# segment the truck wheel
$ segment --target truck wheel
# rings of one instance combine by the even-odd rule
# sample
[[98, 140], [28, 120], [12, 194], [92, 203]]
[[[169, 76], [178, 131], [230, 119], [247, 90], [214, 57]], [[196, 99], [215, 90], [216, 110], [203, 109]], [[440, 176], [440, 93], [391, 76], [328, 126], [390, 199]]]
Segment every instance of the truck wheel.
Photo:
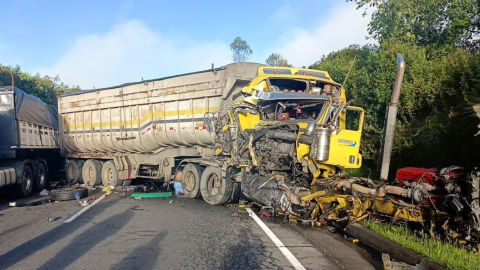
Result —
[[70, 159], [66, 167], [65, 172], [66, 170], [66, 175], [67, 181], [74, 184], [83, 182], [82, 181], [82, 173], [83, 161], [81, 160], [76, 160]]
[[222, 173], [221, 169], [213, 166], [208, 166], [204, 171], [201, 177], [200, 188], [201, 194], [205, 202], [211, 205], [218, 205], [226, 203], [232, 195], [233, 189], [233, 181], [222, 177]]
[[14, 187], [14, 192], [17, 197], [25, 197], [30, 196], [33, 190], [33, 185], [34, 179], [32, 170], [29, 164], [22, 164], [19, 168], [15, 168], [21, 170], [17, 173], [17, 177], [21, 178], [20, 179], [20, 183], [17, 183]]
[[78, 193], [79, 200], [88, 197], [88, 189], [83, 187], [80, 188], [69, 188], [61, 189], [51, 190], [49, 196], [50, 196], [50, 200], [56, 201], [60, 201], [75, 200], [75, 194]]
[[200, 165], [195, 164], [191, 163], [188, 163], [184, 168], [182, 172], [182, 185], [183, 193], [184, 193], [186, 197], [196, 199], [200, 197], [200, 182], [203, 169]]
[[102, 166], [101, 162], [97, 160], [89, 159], [84, 163], [82, 171], [82, 176], [84, 183], [88, 186], [93, 186], [100, 185], [102, 182], [101, 176]]
[[35, 175], [35, 179], [34, 184], [35, 188], [37, 191], [41, 191], [46, 188], [48, 179], [47, 176], [47, 169], [44, 163], [40, 162], [39, 164], [38, 162], [38, 167]]
[[118, 178], [118, 171], [113, 161], [111, 160], [104, 163], [101, 172], [101, 178], [103, 186], [108, 187], [112, 186], [114, 187], [119, 186], [123, 183]]
[[241, 198], [242, 193], [241, 190], [241, 186], [240, 182], [236, 182], [232, 180], [231, 180], [233, 183], [233, 189], [231, 198], [228, 201], [228, 203], [234, 203], [234, 204], [238, 203]]

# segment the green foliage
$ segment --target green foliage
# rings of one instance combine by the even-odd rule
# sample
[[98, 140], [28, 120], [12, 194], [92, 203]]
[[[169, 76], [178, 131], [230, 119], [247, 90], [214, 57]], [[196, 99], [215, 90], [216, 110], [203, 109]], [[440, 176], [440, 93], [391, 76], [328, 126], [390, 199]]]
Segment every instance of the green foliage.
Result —
[[450, 269], [477, 269], [480, 264], [480, 257], [478, 254], [472, 253], [464, 249], [455, 247], [454, 245], [433, 239], [428, 235], [422, 232], [416, 231], [415, 232], [402, 227], [397, 226], [390, 223], [378, 224], [370, 221], [366, 221], [361, 224], [371, 230], [382, 235], [387, 238], [399, 244], [404, 247], [408, 248], [423, 255], [431, 260], [436, 262]]
[[245, 40], [241, 39], [240, 37], [236, 37], [232, 43], [231, 42], [230, 47], [232, 51], [232, 57], [234, 62], [237, 63], [242, 62], [246, 62], [250, 59], [251, 55], [253, 52], [252, 50]]
[[[61, 82], [59, 76], [53, 77], [45, 76], [41, 77], [39, 73], [33, 76], [21, 70], [20, 66], [14, 66], [16, 67], [7, 66], [12, 72], [14, 76], [15, 86], [21, 89], [27, 93], [36, 96], [40, 98], [47, 103], [53, 105], [57, 106], [57, 96], [67, 92], [80, 89], [78, 86], [74, 87], [70, 87]], [[0, 85], [4, 86], [7, 85], [11, 85], [11, 77], [9, 73], [4, 69], [0, 69]]]
[[370, 7], [374, 10], [371, 16], [371, 21], [369, 25], [369, 33], [372, 39], [376, 39], [381, 43], [392, 38], [408, 43], [413, 43], [419, 45], [435, 44], [440, 45], [453, 44], [460, 47], [472, 50], [480, 46], [478, 35], [480, 28], [480, 5], [478, 0], [372, 0], [346, 0], [355, 2], [358, 8]]
[[265, 61], [267, 65], [277, 67], [291, 67], [293, 66], [289, 64], [287, 59], [283, 57], [280, 53], [272, 53]]

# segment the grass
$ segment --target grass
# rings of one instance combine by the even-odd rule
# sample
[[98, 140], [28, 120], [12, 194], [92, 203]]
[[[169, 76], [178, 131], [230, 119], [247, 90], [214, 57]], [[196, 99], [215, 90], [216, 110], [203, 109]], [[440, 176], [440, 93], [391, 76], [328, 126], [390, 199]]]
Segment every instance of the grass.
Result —
[[433, 261], [450, 269], [458, 270], [463, 269], [480, 269], [480, 256], [477, 254], [441, 241], [433, 239], [428, 235], [422, 232], [414, 232], [406, 228], [387, 223], [378, 224], [371, 221], [366, 221], [361, 224], [371, 230], [403, 246], [423, 255]]
[[370, 169], [363, 167], [362, 167], [358, 169], [345, 169], [345, 175], [348, 177], [361, 177], [368, 178], [373, 176], [375, 174]]

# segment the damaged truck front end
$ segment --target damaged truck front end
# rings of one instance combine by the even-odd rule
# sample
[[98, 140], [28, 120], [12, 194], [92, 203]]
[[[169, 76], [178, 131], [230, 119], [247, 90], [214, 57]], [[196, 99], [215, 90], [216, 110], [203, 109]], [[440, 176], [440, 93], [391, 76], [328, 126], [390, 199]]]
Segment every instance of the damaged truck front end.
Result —
[[301, 200], [325, 188], [325, 184], [344, 175], [345, 169], [361, 167], [362, 158], [359, 152], [364, 113], [361, 108], [351, 106], [346, 100], [345, 91], [342, 86], [332, 81], [328, 76], [316, 77], [304, 69], [304, 73], [288, 74], [277, 72], [275, 68], [269, 68], [272, 74], [264, 74], [260, 68], [258, 76], [242, 89], [244, 97], [240, 102], [234, 103], [220, 111], [214, 128], [216, 132], [215, 155], [229, 157], [230, 178], [240, 183], [240, 189], [244, 197], [260, 205], [272, 207], [277, 213], [290, 214], [306, 217], [319, 210], [317, 203], [313, 200], [309, 201]]

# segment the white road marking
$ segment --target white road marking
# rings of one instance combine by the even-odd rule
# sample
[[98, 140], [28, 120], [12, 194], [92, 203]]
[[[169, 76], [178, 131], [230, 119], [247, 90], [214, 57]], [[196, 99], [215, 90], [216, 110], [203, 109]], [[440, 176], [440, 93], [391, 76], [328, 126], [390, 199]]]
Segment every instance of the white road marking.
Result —
[[111, 194], [111, 192], [107, 192], [109, 193], [106, 193], [100, 197], [92, 203], [89, 205], [85, 207], [75, 214], [65, 221], [63, 222], [65, 223], [69, 223], [76, 219], [78, 217], [86, 211], [102, 200], [107, 196]]
[[283, 243], [268, 227], [250, 208], [246, 207], [246, 209], [249, 214], [257, 223], [269, 237], [273, 242], [279, 249], [290, 263], [291, 263], [294, 268], [295, 269], [300, 270], [304, 270], [306, 269]]

